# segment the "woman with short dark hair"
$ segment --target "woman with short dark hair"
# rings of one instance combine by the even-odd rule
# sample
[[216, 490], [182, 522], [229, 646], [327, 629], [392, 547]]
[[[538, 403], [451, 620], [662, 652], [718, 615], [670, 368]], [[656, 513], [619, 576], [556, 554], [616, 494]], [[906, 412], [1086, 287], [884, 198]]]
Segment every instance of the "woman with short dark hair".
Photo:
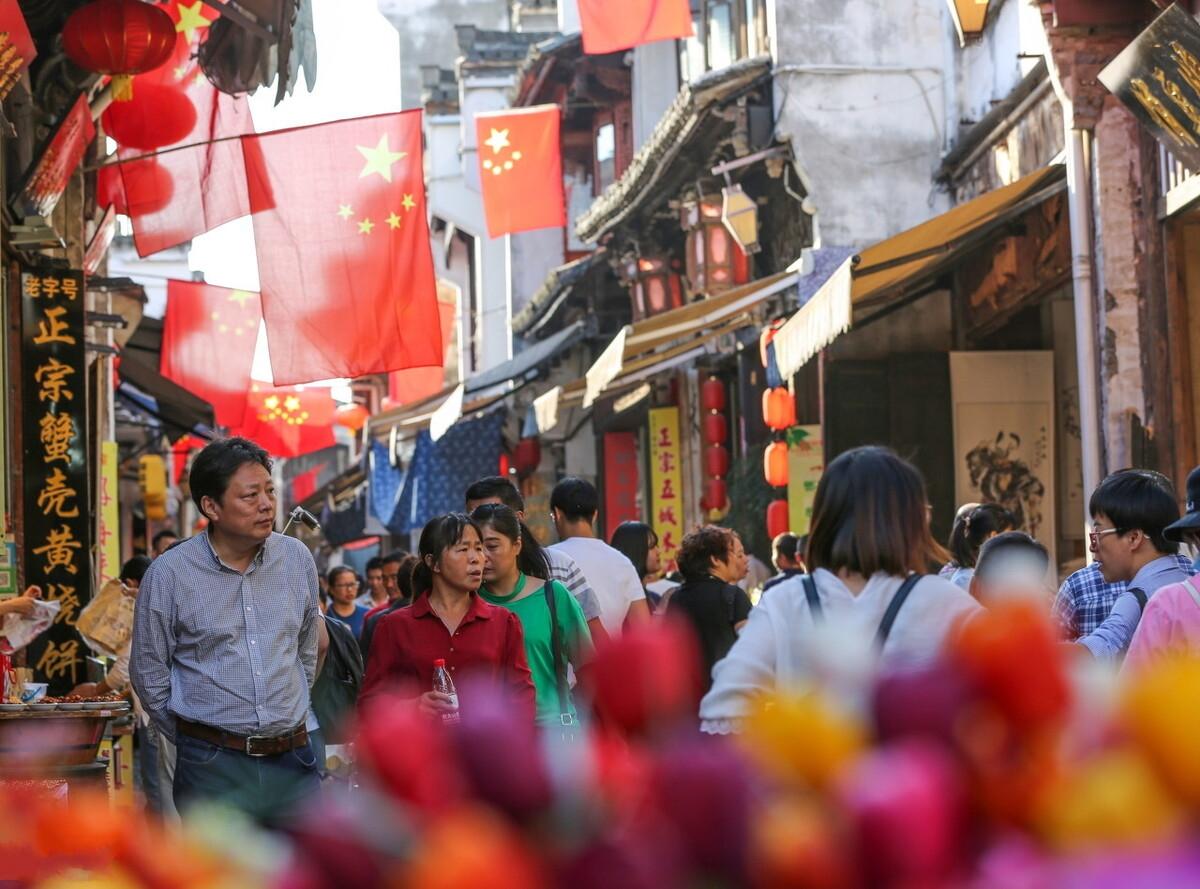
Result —
[[981, 548], [990, 539], [999, 534], [1014, 530], [1016, 520], [1009, 510], [997, 503], [968, 503], [959, 508], [956, 514], [948, 542], [948, 549], [951, 557], [938, 574], [961, 588], [969, 589]]
[[649, 524], [638, 521], [624, 521], [619, 524], [612, 534], [610, 545], [627, 557], [634, 566], [641, 580], [651, 611], [658, 612], [662, 607], [662, 595], [650, 589], [649, 585], [661, 576], [662, 566], [658, 535]]
[[718, 733], [736, 731], [759, 695], [802, 683], [826, 663], [814, 655], [821, 633], [836, 634], [839, 661], [851, 663], [872, 651], [886, 663], [927, 661], [937, 654], [952, 627], [981, 608], [967, 593], [944, 579], [923, 575], [933, 565], [946, 561], [946, 553], [931, 536], [924, 483], [918, 470], [884, 447], [861, 447], [843, 453], [828, 465], [816, 489], [806, 561], [813, 575], [781, 582], [754, 610], [727, 657], [714, 667], [712, 687], [699, 707], [703, 731]]
[[667, 607], [667, 614], [681, 618], [694, 633], [700, 658], [700, 674], [704, 691], [709, 688], [714, 667], [730, 650], [736, 641], [738, 632], [747, 621], [752, 607], [748, 595], [734, 584], [746, 573], [746, 555], [739, 536], [729, 529], [715, 526], [705, 526], [684, 536], [676, 558], [685, 582], [671, 593]]

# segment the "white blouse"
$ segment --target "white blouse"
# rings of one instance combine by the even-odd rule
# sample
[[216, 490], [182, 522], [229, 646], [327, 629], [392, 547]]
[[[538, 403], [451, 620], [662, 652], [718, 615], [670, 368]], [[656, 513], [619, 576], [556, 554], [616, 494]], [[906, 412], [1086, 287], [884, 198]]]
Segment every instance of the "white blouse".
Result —
[[880, 572], [872, 576], [856, 596], [835, 574], [820, 568], [814, 574], [823, 617], [815, 624], [799, 575], [771, 587], [751, 613], [730, 653], [713, 667], [713, 685], [700, 704], [701, 729], [709, 733], [727, 733], [736, 730], [759, 696], [827, 678], [831, 674], [856, 674], [857, 680], [880, 664], [917, 663], [930, 660], [940, 651], [945, 636], [963, 619], [980, 611], [980, 605], [959, 587], [942, 578], [927, 575], [918, 582], [900, 610], [880, 656], [875, 650], [877, 632], [886, 610], [903, 579]]

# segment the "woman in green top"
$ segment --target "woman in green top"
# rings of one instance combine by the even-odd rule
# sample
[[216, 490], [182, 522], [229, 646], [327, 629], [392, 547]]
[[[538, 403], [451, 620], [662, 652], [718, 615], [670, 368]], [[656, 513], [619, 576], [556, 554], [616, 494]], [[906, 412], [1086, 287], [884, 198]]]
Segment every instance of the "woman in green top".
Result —
[[[523, 626], [526, 652], [536, 689], [538, 725], [563, 725], [563, 715], [574, 717], [577, 713], [565, 678], [568, 663], [577, 671], [590, 659], [593, 649], [591, 636], [582, 610], [574, 596], [558, 581], [548, 581], [548, 567], [542, 548], [509, 507], [499, 504], [484, 504], [471, 513], [482, 531], [486, 561], [479, 595], [492, 604], [502, 606], [517, 614]], [[551, 597], [558, 633], [553, 632], [551, 618]], [[556, 670], [556, 640], [559, 648]]]

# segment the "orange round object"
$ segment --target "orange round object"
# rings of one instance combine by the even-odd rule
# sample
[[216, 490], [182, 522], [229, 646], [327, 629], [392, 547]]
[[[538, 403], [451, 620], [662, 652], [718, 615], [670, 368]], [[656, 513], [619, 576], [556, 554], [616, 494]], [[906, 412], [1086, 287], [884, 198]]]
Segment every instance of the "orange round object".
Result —
[[797, 424], [795, 401], [790, 391], [785, 387], [779, 387], [765, 390], [763, 394], [763, 415], [764, 421], [769, 428], [776, 431], [781, 431]]
[[773, 487], [786, 487], [788, 483], [788, 451], [786, 443], [779, 441], [771, 443], [764, 452], [764, 476], [767, 484]]
[[63, 50], [74, 63], [87, 70], [110, 75], [135, 75], [152, 70], [167, 62], [176, 47], [177, 36], [174, 23], [162, 8], [137, 0], [94, 0], [72, 13], [62, 29]]
[[356, 432], [362, 429], [370, 416], [369, 410], [363, 405], [356, 403], [340, 406], [335, 413], [335, 423]]

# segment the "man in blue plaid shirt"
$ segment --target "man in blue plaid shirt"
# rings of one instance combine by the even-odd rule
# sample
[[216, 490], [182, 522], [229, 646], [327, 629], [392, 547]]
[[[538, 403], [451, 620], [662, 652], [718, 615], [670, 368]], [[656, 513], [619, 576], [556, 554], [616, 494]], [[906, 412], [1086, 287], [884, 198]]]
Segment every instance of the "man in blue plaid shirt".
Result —
[[[1097, 564], [1093, 562], [1072, 574], [1063, 582], [1054, 601], [1053, 612], [1064, 638], [1073, 640], [1089, 635], [1106, 619], [1116, 601], [1129, 588], [1126, 581], [1106, 583]], [[1190, 575], [1195, 574], [1191, 561], [1181, 555], [1175, 555], [1178, 565]]]

